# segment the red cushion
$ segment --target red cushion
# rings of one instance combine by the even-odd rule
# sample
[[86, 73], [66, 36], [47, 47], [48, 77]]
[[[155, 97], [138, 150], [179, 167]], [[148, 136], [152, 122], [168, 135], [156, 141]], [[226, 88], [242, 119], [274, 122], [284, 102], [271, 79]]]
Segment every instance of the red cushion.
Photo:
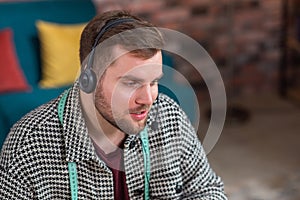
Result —
[[28, 91], [29, 87], [22, 71], [20, 67], [19, 62], [17, 57], [13, 40], [13, 33], [11, 29], [7, 28], [6, 29], [0, 30], [0, 93], [7, 92], [24, 91]]

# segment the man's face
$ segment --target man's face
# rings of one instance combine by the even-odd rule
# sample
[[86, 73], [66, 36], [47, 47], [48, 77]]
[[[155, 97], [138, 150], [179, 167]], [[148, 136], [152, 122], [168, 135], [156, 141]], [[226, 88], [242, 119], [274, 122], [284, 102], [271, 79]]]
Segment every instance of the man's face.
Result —
[[103, 118], [119, 129], [128, 134], [138, 134], [145, 126], [149, 110], [151, 106], [157, 97], [158, 93], [158, 81], [162, 76], [162, 56], [160, 51], [149, 59], [142, 59], [128, 53], [117, 59], [112, 65], [107, 68], [98, 85], [96, 90], [95, 101], [96, 108]]

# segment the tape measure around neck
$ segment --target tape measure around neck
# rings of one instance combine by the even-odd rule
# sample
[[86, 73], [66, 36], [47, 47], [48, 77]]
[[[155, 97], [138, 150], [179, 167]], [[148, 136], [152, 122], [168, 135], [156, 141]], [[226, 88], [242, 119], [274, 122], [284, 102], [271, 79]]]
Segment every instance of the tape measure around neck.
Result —
[[63, 118], [64, 110], [66, 102], [70, 89], [68, 89], [68, 90], [64, 92], [60, 100], [59, 101], [57, 109], [58, 113], [58, 117], [60, 121], [61, 125], [63, 125]]
[[70, 183], [71, 199], [73, 200], [77, 200], [78, 198], [78, 185], [77, 174], [76, 163], [74, 162], [70, 162], [68, 163], [69, 179]]
[[[77, 200], [78, 198], [78, 185], [77, 174], [76, 163], [74, 162], [70, 162], [68, 163], [68, 167], [70, 186], [71, 196], [71, 200]], [[63, 118], [64, 110], [66, 102], [70, 89], [68, 89], [68, 90], [64, 92], [60, 100], [59, 101], [57, 109], [58, 113], [58, 117], [61, 124], [63, 125]]]
[[144, 198], [145, 200], [149, 200], [150, 198], [150, 191], [149, 187], [150, 183], [150, 175], [151, 171], [150, 158], [149, 141], [148, 138], [147, 125], [142, 131], [140, 134], [142, 142], [143, 155], [144, 159], [144, 171], [145, 169], [144, 176]]

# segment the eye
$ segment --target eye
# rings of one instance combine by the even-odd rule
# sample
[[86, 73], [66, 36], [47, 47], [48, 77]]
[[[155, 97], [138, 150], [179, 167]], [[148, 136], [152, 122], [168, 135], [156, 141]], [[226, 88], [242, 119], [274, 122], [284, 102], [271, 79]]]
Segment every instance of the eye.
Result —
[[135, 88], [139, 87], [140, 85], [140, 83], [136, 81], [126, 81], [122, 83], [124, 84], [124, 85], [128, 87]]
[[151, 86], [155, 86], [158, 85], [158, 80], [155, 80], [150, 83]]

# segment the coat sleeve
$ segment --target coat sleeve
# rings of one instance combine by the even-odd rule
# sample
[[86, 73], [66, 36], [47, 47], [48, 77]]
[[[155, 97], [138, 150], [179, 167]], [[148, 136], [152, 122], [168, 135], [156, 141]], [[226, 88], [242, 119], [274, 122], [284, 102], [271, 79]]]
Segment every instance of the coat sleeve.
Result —
[[203, 148], [196, 134], [194, 129], [189, 121], [186, 118], [182, 120], [181, 130], [182, 140], [181, 149], [182, 147], [181, 162], [183, 179], [182, 194], [183, 199], [187, 199], [216, 200], [227, 200], [224, 190], [223, 182], [219, 176], [217, 176], [210, 166]]
[[33, 195], [30, 191], [29, 186], [25, 181], [25, 180], [18, 176], [9, 172], [1, 166], [0, 167], [0, 186], [1, 184], [0, 191], [0, 195], [1, 199], [19, 200], [20, 199], [33, 199]]

